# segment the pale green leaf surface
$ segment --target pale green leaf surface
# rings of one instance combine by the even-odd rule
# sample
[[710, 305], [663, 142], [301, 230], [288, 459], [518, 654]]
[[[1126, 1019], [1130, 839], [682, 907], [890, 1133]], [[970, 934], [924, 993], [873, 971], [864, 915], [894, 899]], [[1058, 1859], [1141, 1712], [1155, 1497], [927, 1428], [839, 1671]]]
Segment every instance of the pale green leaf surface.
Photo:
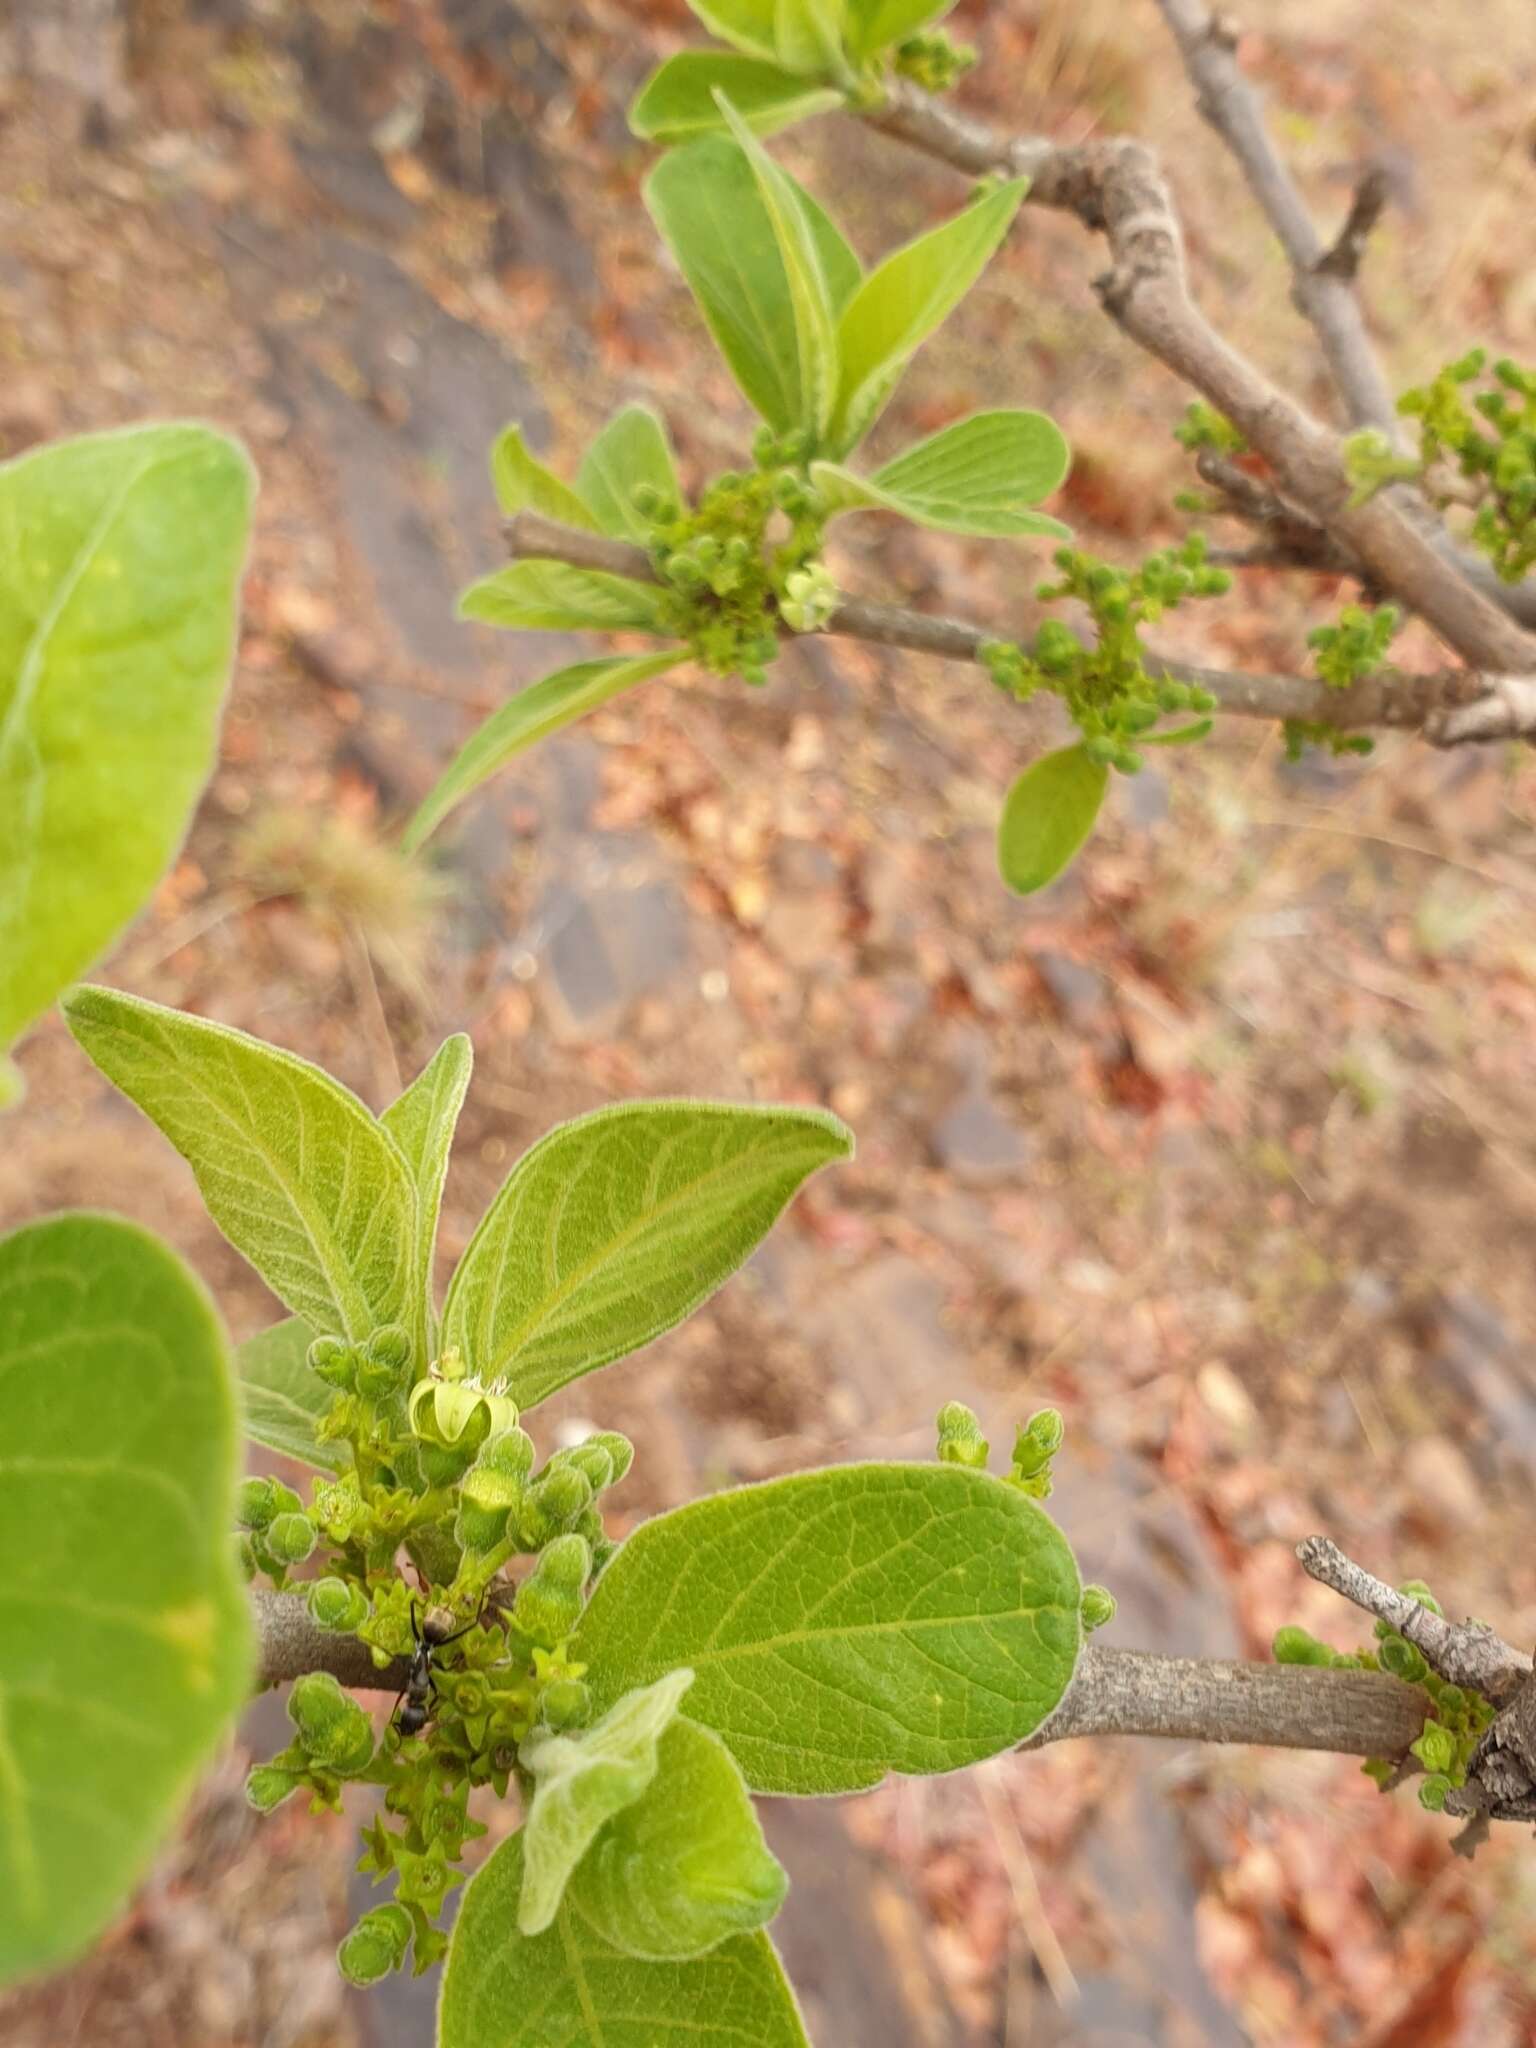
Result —
[[800, 405], [795, 424], [808, 431], [817, 446], [831, 417], [838, 381], [838, 341], [831, 285], [823, 266], [819, 240], [802, 197], [802, 189], [771, 157], [750, 127], [722, 95], [718, 99], [734, 139], [747, 157], [778, 246], [794, 324]]
[[518, 561], [472, 584], [459, 598], [458, 611], [461, 617], [505, 629], [576, 630], [663, 632], [661, 609], [664, 594], [660, 587], [603, 571], [585, 569], [561, 561], [534, 558]]
[[841, 104], [842, 94], [836, 89], [788, 72], [777, 64], [734, 53], [698, 50], [682, 52], [663, 63], [648, 81], [630, 110], [629, 125], [637, 136], [671, 144], [725, 131], [726, 122], [713, 94], [722, 92], [757, 135], [766, 135]]
[[834, 75], [842, 63], [845, 0], [775, 0], [775, 45], [779, 63], [791, 71], [821, 76]]
[[0, 1240], [0, 1559], [0, 1982], [68, 1960], [103, 1927], [131, 1891], [246, 1695], [251, 1665], [250, 1627], [229, 1539], [238, 1456], [235, 1409], [224, 1336], [203, 1287], [168, 1248], [133, 1224], [79, 1211], [25, 1227]]
[[445, 1040], [431, 1061], [378, 1120], [402, 1152], [416, 1189], [416, 1269], [423, 1315], [423, 1340], [428, 1336], [432, 1319], [434, 1255], [441, 1202], [457, 1121], [472, 1073], [473, 1043], [461, 1032]]
[[776, 54], [775, 23], [776, 0], [687, 0], [687, 4], [705, 27], [722, 40], [745, 52], [772, 60]]
[[232, 657], [254, 479], [239, 445], [206, 428], [181, 423], [93, 435], [44, 447], [0, 466], [0, 1054], [140, 909], [180, 844], [193, 806], [213, 766], [219, 713]]
[[534, 1791], [523, 1830], [524, 1882], [518, 1905], [518, 1929], [527, 1937], [543, 1932], [553, 1922], [569, 1880], [604, 1824], [642, 1796], [657, 1774], [659, 1741], [692, 1681], [692, 1673], [675, 1669], [650, 1685], [622, 1696], [599, 1721], [578, 1735], [550, 1735], [523, 1744], [521, 1761], [534, 1777]]
[[1002, 879], [1015, 893], [1028, 894], [1041, 889], [1063, 872], [1092, 831], [1107, 788], [1108, 768], [1092, 760], [1079, 744], [1041, 756], [1020, 774], [1008, 792], [999, 822], [998, 857]]
[[539, 740], [568, 725], [614, 697], [676, 665], [687, 650], [677, 648], [650, 656], [598, 658], [559, 670], [511, 698], [478, 727], [412, 817], [402, 842], [407, 853], [415, 852], [458, 804], [482, 785], [509, 760]]
[[509, 516], [526, 509], [563, 524], [582, 530], [599, 531], [598, 525], [581, 497], [528, 451], [520, 426], [514, 423], [506, 427], [491, 448], [491, 475], [500, 508]]
[[861, 440], [884, 406], [912, 355], [963, 298], [996, 250], [1020, 206], [1029, 181], [1020, 177], [996, 188], [958, 214], [893, 254], [866, 278], [842, 312], [838, 327], [839, 381], [828, 440], [832, 453], [844, 454]]
[[303, 1319], [291, 1316], [239, 1344], [233, 1358], [240, 1385], [243, 1427], [247, 1437], [267, 1448], [320, 1470], [341, 1471], [351, 1459], [345, 1444], [318, 1441], [315, 1428], [336, 1398], [336, 1390], [321, 1380], [308, 1366], [307, 1355], [314, 1333]]
[[358, 1099], [316, 1066], [232, 1028], [101, 987], [73, 989], [63, 1005], [70, 1029], [90, 1058], [161, 1129], [191, 1166], [210, 1215], [289, 1309], [319, 1333], [362, 1339], [383, 1323], [413, 1324], [415, 1313], [416, 1198], [409, 1171], [397, 1145]]
[[1029, 509], [1060, 486], [1071, 460], [1064, 437], [1052, 421], [1037, 412], [1006, 410], [974, 415], [939, 431], [865, 478], [833, 463], [813, 463], [811, 471], [835, 509], [887, 509], [936, 529], [1001, 537], [1037, 532], [1066, 538], [1070, 530], [1060, 522]]
[[687, 1962], [648, 1962], [624, 1955], [609, 1943], [567, 1902], [549, 1931], [529, 1939], [516, 1932], [516, 1909], [523, 1882], [523, 1836], [518, 1833], [502, 1843], [466, 1887], [444, 1973], [438, 2022], [438, 2048], [810, 2048], [792, 1994], [767, 1935], [740, 1935], [704, 1956]]
[[[771, 426], [782, 432], [798, 424], [803, 409], [798, 339], [789, 282], [775, 230], [750, 163], [740, 145], [726, 136], [707, 136], [666, 153], [645, 184], [646, 204], [679, 264], [716, 343], [744, 395]], [[859, 263], [833, 223], [801, 186], [791, 185], [814, 244], [834, 315], [848, 302], [860, 281]]]
[[444, 1336], [485, 1380], [505, 1375], [518, 1406], [530, 1408], [559, 1387], [636, 1349], [683, 1319], [745, 1261], [804, 1181], [822, 1166], [852, 1153], [852, 1136], [834, 1116], [812, 1109], [665, 1101], [616, 1105], [560, 1125], [523, 1155], [482, 1220], [452, 1277], [444, 1312]]
[[1051, 1520], [1022, 1492], [982, 1473], [955, 1466], [865, 1464], [795, 1476], [706, 1498], [643, 1525], [626, 1541], [597, 1582], [576, 1642], [599, 1703], [678, 1665], [695, 1671], [688, 1715], [720, 1733], [756, 1791], [807, 1794], [849, 1793], [878, 1783], [887, 1772], [930, 1773], [959, 1769], [1016, 1744], [1045, 1721], [1070, 1683], [1080, 1643], [1078, 1575], [1071, 1550]]
[[956, 0], [847, 0], [846, 38], [851, 53], [857, 57], [866, 57], [904, 40], [942, 18], [952, 10]]
[[664, 426], [655, 413], [642, 405], [625, 406], [604, 426], [585, 455], [578, 477], [577, 490], [603, 532], [644, 545], [648, 543], [654, 521], [640, 512], [634, 502], [635, 489], [646, 484], [656, 489], [664, 503], [681, 504], [682, 494], [674, 460]]
[[588, 1922], [612, 1945], [647, 1960], [676, 1960], [702, 1955], [726, 1939], [766, 1926], [782, 1905], [788, 1883], [786, 1872], [769, 1851], [739, 1767], [717, 1735], [680, 1715], [661, 1736], [657, 1773], [650, 1786], [606, 1824], [572, 1876], [567, 1896]]

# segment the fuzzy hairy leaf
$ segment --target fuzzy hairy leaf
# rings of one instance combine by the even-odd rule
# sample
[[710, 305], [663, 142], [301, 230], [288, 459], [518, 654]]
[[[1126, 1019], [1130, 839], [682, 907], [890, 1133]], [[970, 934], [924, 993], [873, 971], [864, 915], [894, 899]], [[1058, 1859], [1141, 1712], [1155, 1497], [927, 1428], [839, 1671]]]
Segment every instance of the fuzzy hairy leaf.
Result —
[[[771, 426], [782, 432], [798, 424], [805, 409], [795, 308], [779, 240], [751, 164], [734, 138], [707, 136], [666, 153], [644, 187], [647, 205], [685, 276], [714, 339], [744, 395]], [[859, 263], [833, 223], [803, 188], [789, 181], [814, 243], [834, 315], [859, 285]]]
[[356, 1097], [316, 1066], [229, 1027], [101, 987], [81, 986], [63, 1002], [70, 1030], [90, 1058], [160, 1128], [189, 1163], [212, 1218], [290, 1310], [320, 1332], [363, 1339], [383, 1323], [414, 1323], [417, 1202], [409, 1171], [397, 1144]]
[[1041, 756], [1019, 775], [1006, 796], [998, 831], [998, 861], [1003, 880], [1015, 893], [1028, 894], [1043, 888], [1064, 871], [1092, 831], [1107, 788], [1108, 768], [1092, 760], [1080, 744]]
[[680, 1960], [704, 1954], [727, 1939], [766, 1926], [782, 1905], [788, 1886], [787, 1874], [769, 1851], [740, 1770], [719, 1737], [681, 1715], [662, 1733], [656, 1776], [647, 1789], [606, 1824], [572, 1876], [567, 1894], [574, 1906], [603, 1938], [628, 1954], [650, 1960]]
[[845, 0], [775, 0], [775, 44], [779, 62], [790, 71], [821, 76], [833, 74], [841, 64]]
[[692, 1681], [692, 1673], [680, 1669], [619, 1699], [597, 1723], [578, 1735], [552, 1735], [524, 1744], [520, 1759], [534, 1776], [534, 1792], [522, 1833], [524, 1872], [517, 1922], [520, 1933], [529, 1936], [541, 1933], [553, 1922], [569, 1880], [604, 1824], [643, 1795], [657, 1773], [659, 1741]]
[[561, 561], [536, 558], [521, 560], [474, 583], [459, 596], [458, 616], [504, 629], [579, 630], [664, 632], [661, 611], [663, 593], [660, 587], [606, 572], [581, 568]]
[[416, 1225], [416, 1265], [423, 1316], [423, 1357], [432, 1319], [434, 1255], [441, 1202], [457, 1121], [472, 1073], [473, 1045], [466, 1034], [450, 1035], [425, 1068], [378, 1120], [402, 1153], [413, 1180], [417, 1198]]
[[836, 89], [787, 71], [778, 64], [734, 53], [698, 50], [683, 52], [665, 61], [647, 82], [631, 108], [628, 122], [636, 136], [668, 143], [684, 142], [699, 136], [726, 132], [726, 121], [714, 95], [720, 91], [757, 135], [767, 135], [840, 104], [843, 95]]
[[685, 651], [680, 648], [649, 656], [599, 658], [558, 670], [511, 698], [478, 727], [412, 817], [402, 840], [407, 853], [416, 852], [450, 812], [518, 753], [627, 690], [666, 671], [683, 658]]
[[519, 423], [509, 424], [493, 444], [490, 461], [493, 484], [501, 510], [510, 516], [528, 508], [567, 526], [590, 531], [600, 530], [595, 519], [577, 494], [528, 450]]
[[967, 293], [999, 245], [1021, 203], [1029, 181], [1019, 177], [995, 189], [957, 215], [894, 253], [866, 278], [842, 312], [837, 331], [839, 379], [827, 444], [833, 454], [845, 454], [868, 433], [914, 353]]
[[250, 1624], [229, 1541], [237, 1463], [235, 1408], [224, 1335], [202, 1285], [167, 1247], [137, 1227], [111, 1217], [74, 1213], [25, 1227], [0, 1240], [0, 1378], [6, 1410], [0, 1468], [0, 1890], [0, 1982], [66, 1961], [98, 1933], [130, 1892], [246, 1695], [251, 1666]]
[[626, 1956], [606, 1941], [568, 1901], [549, 1930], [531, 1939], [516, 1932], [516, 1904], [522, 1889], [523, 1838], [519, 1833], [501, 1844], [466, 1888], [448, 1956], [439, 2011], [438, 2048], [810, 2048], [792, 1993], [768, 1938], [762, 1933], [740, 1935], [700, 1958], [684, 1962], [649, 1962]]
[[314, 1431], [335, 1398], [335, 1389], [325, 1383], [308, 1367], [307, 1354], [315, 1332], [300, 1318], [291, 1316], [238, 1345], [233, 1358], [240, 1385], [242, 1417], [245, 1434], [253, 1441], [316, 1469], [340, 1471], [351, 1459], [345, 1444], [319, 1442]]
[[107, 945], [144, 903], [181, 842], [192, 808], [213, 766], [220, 708], [232, 657], [254, 479], [240, 446], [201, 425], [165, 425], [88, 436], [47, 446], [0, 466], [0, 1072], [11, 1042]]
[[665, 503], [680, 504], [682, 495], [673, 455], [663, 423], [648, 407], [633, 405], [624, 407], [605, 425], [589, 449], [578, 474], [577, 491], [603, 532], [646, 545], [654, 523], [637, 509], [634, 500], [636, 489], [647, 484], [658, 492]]
[[849, 1793], [878, 1783], [887, 1772], [928, 1773], [958, 1769], [1020, 1742], [1054, 1710], [1072, 1677], [1080, 1642], [1078, 1574], [1070, 1547], [1050, 1519], [1016, 1487], [959, 1466], [863, 1464], [810, 1473], [721, 1493], [641, 1525], [607, 1565], [594, 1590], [576, 1642], [599, 1704], [680, 1664], [695, 1671], [688, 1714], [723, 1737], [755, 1791], [808, 1794]]
[[834, 1116], [812, 1109], [676, 1101], [631, 1103], [603, 1109], [557, 1127], [520, 1159], [474, 1234], [452, 1279], [444, 1312], [444, 1341], [457, 1346], [485, 1380], [505, 1375], [518, 1406], [528, 1409], [568, 1382], [635, 1350], [684, 1318], [746, 1260], [802, 1183], [821, 1167], [852, 1152], [852, 1136]]
[[938, 530], [1000, 537], [1036, 533], [1067, 538], [1071, 530], [1057, 520], [1029, 509], [1060, 486], [1070, 465], [1070, 453], [1063, 434], [1045, 415], [1032, 411], [1002, 410], [973, 415], [937, 432], [865, 478], [831, 462], [812, 464], [813, 475], [836, 510], [865, 508], [889, 510]]

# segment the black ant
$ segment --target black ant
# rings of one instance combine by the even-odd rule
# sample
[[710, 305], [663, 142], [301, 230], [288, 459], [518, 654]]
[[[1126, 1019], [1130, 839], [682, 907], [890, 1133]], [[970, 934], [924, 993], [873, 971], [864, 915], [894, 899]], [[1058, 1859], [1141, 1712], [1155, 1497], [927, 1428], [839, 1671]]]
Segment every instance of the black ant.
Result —
[[[411, 1628], [416, 1647], [411, 1659], [406, 1685], [397, 1697], [398, 1725], [402, 1738], [409, 1738], [421, 1732], [430, 1717], [432, 1702], [436, 1692], [434, 1658], [438, 1651], [466, 1635], [479, 1624], [479, 1616], [458, 1630], [449, 1633], [430, 1611], [424, 1619], [419, 1619], [418, 1603], [413, 1596], [411, 1607]], [[400, 1710], [402, 1698], [406, 1705]]]

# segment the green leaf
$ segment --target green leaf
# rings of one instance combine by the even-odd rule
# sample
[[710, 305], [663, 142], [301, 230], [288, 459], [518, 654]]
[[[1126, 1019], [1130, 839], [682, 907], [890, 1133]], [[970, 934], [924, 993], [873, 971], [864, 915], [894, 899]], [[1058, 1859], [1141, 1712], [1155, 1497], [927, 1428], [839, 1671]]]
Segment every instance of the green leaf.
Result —
[[428, 1355], [432, 1317], [434, 1256], [441, 1201], [457, 1121], [469, 1083], [473, 1061], [472, 1042], [462, 1032], [446, 1039], [432, 1060], [378, 1120], [403, 1154], [417, 1193], [416, 1271], [424, 1317], [422, 1356]]
[[458, 616], [507, 629], [577, 630], [667, 632], [662, 617], [663, 592], [660, 586], [601, 571], [580, 568], [566, 562], [536, 558], [519, 561], [472, 584], [459, 598]]
[[73, 989], [62, 1005], [71, 1031], [94, 1063], [157, 1124], [190, 1165], [212, 1218], [290, 1310], [320, 1332], [360, 1340], [385, 1323], [412, 1323], [415, 1311], [416, 1196], [402, 1152], [358, 1099], [317, 1067], [239, 1031], [102, 987]]
[[1034, 761], [1013, 783], [1005, 801], [998, 830], [998, 861], [1003, 880], [1015, 893], [1028, 894], [1041, 889], [1063, 872], [1091, 833], [1107, 788], [1108, 767], [1092, 760], [1080, 743], [1048, 754]]
[[775, 0], [775, 44], [779, 62], [789, 71], [821, 76], [834, 75], [843, 67], [843, 25], [846, 0]]
[[886, 403], [912, 355], [963, 298], [1000, 244], [1022, 201], [1029, 181], [1020, 177], [992, 190], [958, 215], [897, 251], [868, 276], [844, 309], [838, 327], [839, 382], [827, 445], [834, 454], [846, 453], [863, 438]]
[[1060, 486], [1071, 461], [1066, 441], [1054, 423], [1038, 412], [1007, 410], [974, 415], [957, 422], [911, 448], [866, 478], [833, 463], [812, 463], [812, 473], [834, 511], [864, 508], [889, 510], [937, 530], [1002, 537], [1031, 533], [1068, 537], [1071, 530], [1056, 520], [1028, 509]]
[[654, 522], [637, 509], [634, 499], [637, 488], [650, 485], [666, 504], [680, 505], [682, 494], [672, 451], [662, 422], [648, 407], [633, 405], [623, 408], [606, 424], [588, 451], [578, 475], [577, 491], [603, 532], [644, 545], [649, 542]]
[[465, 1890], [444, 1975], [438, 2022], [438, 2048], [810, 2048], [790, 1989], [766, 1934], [740, 1935], [699, 1959], [685, 1962], [647, 1962], [624, 1955], [603, 1939], [569, 1902], [546, 1933], [530, 1939], [517, 1934], [514, 1917], [523, 1882], [523, 1839], [519, 1833], [500, 1844]]
[[757, 135], [767, 135], [840, 104], [843, 96], [837, 89], [791, 73], [775, 63], [733, 53], [699, 50], [682, 52], [663, 63], [646, 84], [630, 110], [629, 125], [638, 137], [672, 143], [723, 131], [727, 124], [713, 94], [721, 91]]
[[[782, 433], [800, 423], [804, 407], [795, 312], [790, 285], [774, 224], [745, 151], [727, 137], [705, 137], [667, 153], [646, 181], [645, 200], [698, 302], [712, 336], [745, 396], [769, 424]], [[860, 273], [857, 260], [834, 225], [804, 189], [788, 180], [814, 243], [834, 316], [857, 289]]]
[[888, 1772], [929, 1773], [958, 1769], [1019, 1743], [1051, 1714], [1071, 1681], [1080, 1642], [1080, 1586], [1073, 1554], [1056, 1526], [1022, 1491], [981, 1472], [957, 1466], [864, 1464], [826, 1470], [721, 1493], [641, 1525], [599, 1577], [576, 1640], [598, 1703], [682, 1664], [696, 1672], [688, 1714], [723, 1737], [755, 1791], [832, 1795], [872, 1787]]
[[1137, 736], [1137, 745], [1174, 746], [1188, 744], [1205, 738], [1213, 728], [1213, 719], [1206, 717], [1177, 728], [1165, 731], [1144, 733]]
[[722, 40], [751, 55], [773, 59], [776, 53], [775, 22], [776, 0], [688, 0], [688, 4], [706, 28]]
[[452, 1279], [444, 1312], [444, 1342], [457, 1345], [485, 1380], [505, 1375], [518, 1406], [530, 1408], [563, 1385], [632, 1351], [681, 1321], [746, 1260], [806, 1178], [830, 1161], [852, 1155], [852, 1136], [834, 1116], [813, 1109], [667, 1101], [622, 1103], [554, 1128], [518, 1162], [478, 1227]]
[[718, 100], [733, 136], [746, 155], [775, 238], [787, 286], [794, 328], [800, 404], [794, 424], [804, 429], [818, 446], [829, 421], [837, 389], [839, 359], [831, 285], [822, 264], [819, 241], [795, 180], [776, 163], [740, 116], [722, 95]]
[[660, 1739], [692, 1682], [692, 1672], [675, 1669], [647, 1687], [625, 1694], [599, 1722], [579, 1735], [550, 1735], [524, 1743], [520, 1759], [534, 1777], [534, 1792], [524, 1828], [524, 1881], [518, 1905], [517, 1927], [525, 1937], [541, 1933], [553, 1922], [569, 1879], [606, 1822], [641, 1797], [656, 1775]]
[[0, 1240], [0, 1380], [6, 1405], [0, 1476], [0, 1890], [0, 1982], [68, 1960], [104, 1926], [137, 1881], [245, 1697], [251, 1670], [250, 1628], [229, 1540], [238, 1453], [234, 1403], [224, 1336], [203, 1287], [171, 1251], [146, 1232], [115, 1218], [76, 1212], [28, 1226]]
[[500, 508], [509, 516], [528, 508], [550, 519], [581, 530], [598, 531], [598, 526], [588, 509], [574, 491], [533, 456], [526, 446], [520, 426], [514, 422], [506, 427], [491, 448], [491, 474]]
[[645, 1793], [609, 1820], [574, 1873], [567, 1893], [573, 1905], [603, 1938], [626, 1953], [650, 1960], [677, 1960], [702, 1955], [725, 1940], [767, 1925], [782, 1905], [789, 1880], [768, 1849], [739, 1768], [717, 1735], [680, 1716], [661, 1735], [657, 1774]]
[[233, 1359], [240, 1384], [244, 1433], [256, 1443], [319, 1470], [341, 1471], [350, 1460], [350, 1451], [344, 1444], [318, 1441], [314, 1430], [335, 1399], [335, 1389], [323, 1382], [307, 1365], [307, 1351], [315, 1333], [303, 1319], [291, 1316], [238, 1345]]
[[74, 977], [90, 965], [145, 902], [181, 843], [194, 804], [214, 764], [219, 713], [232, 657], [254, 479], [240, 446], [203, 426], [165, 425], [63, 441], [0, 465], [0, 1072], [7, 1047]]
[[851, 56], [862, 59], [901, 42], [948, 14], [955, 4], [955, 0], [847, 0], [846, 39]]
[[416, 852], [452, 809], [490, 778], [506, 762], [538, 740], [570, 724], [612, 698], [676, 665], [687, 651], [680, 648], [649, 656], [600, 658], [566, 667], [528, 687], [497, 710], [477, 729], [412, 817], [402, 842], [407, 853]]

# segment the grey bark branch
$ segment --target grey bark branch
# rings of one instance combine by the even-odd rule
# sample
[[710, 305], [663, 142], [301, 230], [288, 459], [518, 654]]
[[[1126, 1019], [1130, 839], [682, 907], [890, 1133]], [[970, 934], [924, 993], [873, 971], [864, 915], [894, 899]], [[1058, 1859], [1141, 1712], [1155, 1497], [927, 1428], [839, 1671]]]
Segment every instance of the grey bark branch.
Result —
[[1241, 356], [1210, 326], [1188, 292], [1179, 222], [1156, 158], [1146, 145], [1126, 139], [1058, 147], [1037, 139], [1005, 141], [900, 80], [870, 124], [970, 174], [993, 170], [1030, 173], [1029, 202], [1072, 212], [1088, 229], [1106, 236], [1113, 261], [1094, 286], [1106, 311], [1129, 337], [1203, 395], [1268, 462], [1279, 488], [1357, 558], [1376, 583], [1429, 623], [1470, 668], [1489, 673], [1529, 674], [1536, 670], [1536, 644], [1497, 599], [1485, 595], [1440, 548], [1451, 545], [1440, 530], [1430, 533], [1387, 492], [1353, 505], [1339, 439]]
[[[1225, 714], [1274, 720], [1298, 719], [1344, 731], [1392, 728], [1419, 732], [1436, 744], [1456, 744], [1465, 740], [1536, 735], [1536, 659], [1528, 677], [1492, 675], [1456, 668], [1414, 675], [1386, 669], [1341, 692], [1316, 679], [1293, 675], [1229, 672], [1148, 653], [1158, 673], [1209, 690]], [[845, 599], [833, 614], [827, 630], [835, 635], [975, 663], [985, 642], [1008, 637], [1006, 632], [869, 599]], [[657, 580], [648, 555], [639, 546], [560, 525], [526, 510], [504, 523], [508, 549], [515, 558], [552, 559], [645, 581]]]

